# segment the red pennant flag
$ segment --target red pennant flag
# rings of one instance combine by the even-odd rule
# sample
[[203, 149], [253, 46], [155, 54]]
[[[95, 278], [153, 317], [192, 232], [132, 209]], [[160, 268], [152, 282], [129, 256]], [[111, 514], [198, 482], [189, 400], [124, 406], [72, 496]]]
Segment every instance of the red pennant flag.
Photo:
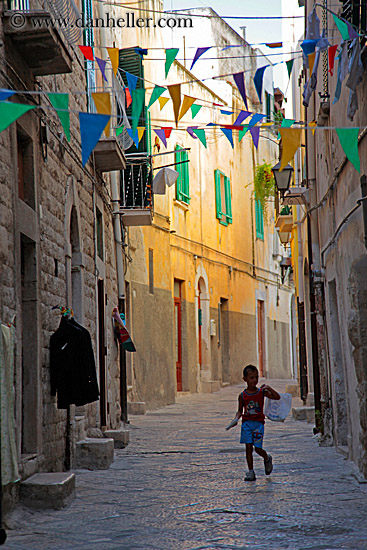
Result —
[[165, 136], [167, 140], [170, 136], [173, 128], [171, 127], [163, 127], [160, 129], [164, 130]]
[[334, 63], [337, 47], [338, 49], [338, 45], [333, 45], [335, 46], [330, 46], [328, 49], [329, 67], [329, 71], [332, 77], [333, 75]]
[[132, 102], [132, 98], [130, 93], [129, 88], [125, 88], [126, 99], [126, 103], [127, 109], [131, 104]]
[[92, 61], [94, 60], [93, 51], [92, 47], [90, 46], [80, 46], [79, 44], [79, 47], [81, 51], [86, 59]]

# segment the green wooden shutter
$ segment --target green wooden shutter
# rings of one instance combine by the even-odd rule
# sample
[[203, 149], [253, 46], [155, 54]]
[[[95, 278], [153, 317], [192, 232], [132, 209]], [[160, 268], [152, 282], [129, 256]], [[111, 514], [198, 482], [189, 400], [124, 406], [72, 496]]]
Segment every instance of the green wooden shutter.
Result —
[[264, 231], [263, 212], [261, 202], [255, 198], [255, 217], [256, 233], [256, 237], [263, 240], [264, 238]]
[[[181, 201], [182, 199], [182, 182], [183, 174], [182, 169], [183, 165], [181, 164], [175, 164], [175, 168], [179, 175], [176, 181], [176, 199]], [[175, 150], [175, 163], [178, 163], [181, 161], [181, 147], [178, 145], [176, 145]]]
[[151, 126], [151, 115], [150, 111], [147, 110], [147, 126], [146, 130], [147, 136], [147, 149], [149, 154], [151, 155], [152, 153], [152, 145]]
[[189, 191], [189, 171], [188, 152], [186, 151], [182, 151], [181, 154], [181, 161], [185, 161], [182, 165], [181, 163], [182, 169], [182, 182], [181, 191], [182, 199], [185, 203], [189, 204], [190, 200]]
[[226, 213], [226, 217], [227, 223], [232, 223], [232, 217], [231, 196], [231, 190], [230, 181], [229, 177], [224, 176], [225, 192], [225, 197]]
[[221, 221], [222, 221], [221, 200], [221, 195], [220, 176], [220, 172], [219, 170], [215, 170], [215, 185], [216, 205], [216, 217]]

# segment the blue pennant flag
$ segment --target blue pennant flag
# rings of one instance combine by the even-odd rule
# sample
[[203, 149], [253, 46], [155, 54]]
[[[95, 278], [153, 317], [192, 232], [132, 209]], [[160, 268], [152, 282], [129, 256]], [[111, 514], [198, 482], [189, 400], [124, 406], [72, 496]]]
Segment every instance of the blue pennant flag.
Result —
[[133, 140], [136, 146], [137, 149], [139, 145], [139, 140], [138, 131], [136, 128], [135, 131], [131, 128], [128, 128], [126, 129], [128, 134]]
[[81, 142], [82, 154], [82, 165], [84, 167], [90, 155], [97, 143], [110, 118], [110, 115], [106, 115], [90, 113], [79, 112]]
[[12, 96], [15, 92], [11, 90], [4, 89], [0, 89], [0, 101], [3, 101], [7, 99]]
[[229, 141], [232, 147], [233, 148], [234, 148], [233, 139], [232, 129], [226, 128], [220, 128]]
[[254, 77], [254, 82], [257, 93], [260, 103], [262, 103], [262, 93], [264, 70], [268, 67], [270, 66], [268, 65], [265, 66], [257, 69], [257, 70]]
[[128, 84], [128, 87], [131, 94], [132, 94], [132, 91], [136, 89], [136, 88], [138, 77], [126, 71], [127, 72], [125, 72]]

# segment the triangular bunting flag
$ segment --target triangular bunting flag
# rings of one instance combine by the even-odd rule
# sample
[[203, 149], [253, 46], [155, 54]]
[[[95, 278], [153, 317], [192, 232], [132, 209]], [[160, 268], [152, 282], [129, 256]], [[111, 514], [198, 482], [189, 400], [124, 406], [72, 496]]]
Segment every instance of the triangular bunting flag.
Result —
[[186, 113], [190, 108], [196, 100], [196, 98], [185, 95], [184, 96], [184, 97], [180, 111], [178, 120], [181, 120]]
[[293, 68], [294, 60], [295, 59], [291, 59], [286, 62], [287, 70], [289, 78], [290, 78], [291, 73]]
[[32, 106], [20, 104], [9, 102], [0, 102], [0, 132], [7, 128], [10, 124], [16, 120], [28, 111], [35, 108], [37, 106]]
[[359, 128], [335, 128], [342, 148], [345, 154], [356, 170], [360, 173], [360, 161], [358, 149], [358, 140]]
[[333, 76], [334, 65], [336, 52], [338, 47], [338, 45], [333, 45], [328, 48], [328, 52], [329, 68], [330, 75]]
[[119, 64], [119, 49], [117, 48], [113, 48], [109, 47], [107, 49], [111, 62], [114, 75], [116, 76]]
[[311, 39], [309, 40], [304, 40], [300, 45], [305, 55], [307, 56], [310, 54], [315, 52], [316, 46], [319, 39]]
[[87, 162], [90, 155], [98, 141], [110, 118], [108, 115], [103, 115], [91, 113], [87, 113], [79, 112], [80, 130], [82, 154], [82, 163], [83, 168]]
[[138, 148], [139, 142], [138, 130], [136, 128], [135, 132], [132, 128], [128, 128], [126, 129], [128, 134], [134, 142], [134, 143], [137, 149]]
[[127, 108], [131, 105], [132, 101], [131, 93], [130, 92], [129, 88], [125, 88], [126, 102], [126, 108]]
[[138, 133], [138, 137], [139, 141], [140, 142], [143, 136], [145, 131], [145, 127], [138, 127], [137, 129]]
[[192, 118], [195, 118], [198, 113], [202, 107], [202, 105], [192, 105], [191, 108]]
[[253, 113], [246, 111], [241, 111], [239, 115], [237, 117], [234, 123], [234, 125], [239, 125], [247, 118]]
[[260, 103], [262, 103], [262, 96], [263, 78], [265, 69], [270, 65], [265, 66], [257, 69], [254, 78], [254, 82], [257, 93]]
[[194, 135], [193, 130], [197, 129], [199, 127], [187, 127], [187, 131], [189, 134], [193, 139], [197, 139], [197, 136]]
[[260, 135], [260, 127], [256, 126], [251, 128], [250, 127], [250, 132], [253, 139], [253, 142], [256, 149], [258, 148], [259, 139]]
[[240, 73], [233, 74], [233, 77], [239, 91], [247, 109], [248, 107], [246, 93], [244, 76], [244, 72], [240, 72]]
[[198, 137], [201, 142], [205, 147], [206, 148], [207, 146], [206, 141], [205, 130], [203, 129], [193, 129], [193, 133]]
[[276, 48], [283, 47], [283, 42], [276, 42], [274, 43], [265, 43], [266, 46], [270, 48]]
[[239, 136], [239, 142], [241, 142], [241, 141], [246, 134], [249, 129], [249, 124], [245, 124], [247, 125], [243, 125], [243, 129], [239, 131], [238, 138]]
[[349, 40], [350, 36], [349, 37], [349, 32], [348, 25], [334, 14], [333, 12], [332, 14], [333, 18], [336, 25], [344, 41]]
[[249, 129], [250, 129], [254, 126], [264, 118], [266, 117], [266, 114], [254, 113], [249, 123]]
[[147, 108], [150, 108], [155, 102], [166, 90], [166, 89], [167, 88], [156, 85], [155, 84], [155, 88], [154, 88], [150, 98], [149, 104], [148, 104]]
[[191, 65], [190, 70], [191, 71], [193, 67], [196, 62], [205, 52], [211, 48], [212, 47], [202, 47], [197, 49], [193, 60]]
[[233, 139], [232, 129], [224, 128], [220, 128], [229, 141], [232, 147], [233, 148], [234, 148]]
[[[105, 115], [111, 115], [111, 107], [110, 92], [95, 92], [91, 94], [93, 98], [98, 113]], [[106, 137], [109, 137], [110, 133], [110, 118], [104, 130]]]
[[315, 127], [317, 126], [317, 122], [318, 121], [314, 120], [310, 122], [309, 121], [309, 126], [313, 129], [311, 130], [313, 135], [315, 134]]
[[79, 45], [79, 47], [84, 56], [87, 60], [92, 61], [94, 60], [93, 50], [91, 46], [83, 46]]
[[117, 137], [124, 131], [125, 127], [123, 124], [121, 127], [117, 127], [115, 130], [116, 137]]
[[349, 35], [349, 39], [358, 38], [360, 36], [356, 30], [352, 27], [351, 22], [350, 24], [347, 20], [346, 22], [348, 29]]
[[166, 49], [165, 51], [166, 55], [165, 68], [165, 76], [167, 79], [167, 76], [171, 66], [177, 55], [179, 50], [178, 48], [172, 48], [170, 49]]
[[281, 125], [282, 128], [288, 128], [292, 126], [294, 124], [295, 120], [291, 119], [283, 119]]
[[140, 55], [142, 59], [144, 59], [144, 55], [147, 55], [148, 53], [148, 49], [144, 49], [137, 47], [135, 48], [134, 49], [135, 53], [139, 54]]
[[132, 106], [132, 111], [131, 115], [132, 119], [132, 127], [135, 131], [139, 123], [139, 119], [144, 105], [145, 95], [145, 88], [141, 89], [135, 89], [132, 93], [132, 97], [133, 101]]
[[163, 97], [159, 97], [158, 99], [160, 106], [160, 110], [162, 110], [166, 104], [170, 101], [170, 98]]
[[165, 135], [166, 139], [169, 139], [170, 135], [171, 135], [172, 131], [173, 128], [171, 127], [163, 127], [160, 129], [164, 130]]
[[136, 89], [137, 81], [138, 81], [138, 77], [126, 71], [125, 70], [126, 79], [127, 77], [128, 87], [131, 92]]
[[173, 102], [174, 117], [177, 127], [179, 113], [181, 102], [181, 91], [180, 93], [181, 85], [179, 84], [174, 84], [176, 85], [172, 85], [168, 86], [168, 90]]
[[226, 115], [232, 115], [233, 113], [233, 111], [220, 110], [221, 114]]
[[63, 128], [67, 141], [70, 141], [70, 126], [69, 103], [69, 96], [67, 93], [63, 94], [55, 93], [47, 93], [48, 96], [52, 105], [55, 109], [57, 113]]
[[165, 133], [166, 132], [162, 129], [157, 129], [159, 130], [154, 130], [154, 131], [161, 140], [166, 148], [167, 148], [167, 143]]
[[96, 60], [100, 70], [101, 70], [101, 72], [105, 81], [108, 82], [105, 72], [106, 60], [104, 60], [98, 57], [95, 57]]
[[0, 89], [0, 101], [3, 101], [7, 99], [12, 96], [15, 92], [11, 90], [4, 89]]
[[291, 161], [301, 144], [302, 129], [284, 128], [280, 128], [279, 131], [281, 135], [282, 141], [282, 147], [283, 145], [281, 160], [280, 170], [281, 172], [290, 161]]

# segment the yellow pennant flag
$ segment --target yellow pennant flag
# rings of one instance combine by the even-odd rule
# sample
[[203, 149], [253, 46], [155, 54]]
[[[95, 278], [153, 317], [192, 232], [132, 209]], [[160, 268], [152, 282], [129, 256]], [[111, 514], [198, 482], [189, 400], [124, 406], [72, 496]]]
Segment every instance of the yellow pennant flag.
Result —
[[181, 94], [180, 90], [181, 86], [180, 84], [174, 84], [176, 85], [172, 85], [168, 86], [168, 90], [173, 102], [174, 118], [175, 118], [176, 126], [177, 127], [179, 113], [180, 109], [181, 101]]
[[161, 97], [159, 98], [158, 99], [160, 106], [160, 110], [164, 109], [163, 108], [167, 103], [170, 99], [169, 98]]
[[317, 124], [316, 120], [312, 120], [314, 121], [309, 122], [309, 125], [312, 129], [312, 133], [314, 136], [315, 132], [315, 129], [314, 129], [317, 125]]
[[108, 49], [107, 47], [108, 52], [111, 62], [114, 74], [116, 76], [119, 64], [119, 49], [117, 48], [113, 48], [109, 47]]
[[281, 172], [289, 162], [294, 156], [297, 150], [301, 146], [302, 129], [284, 128], [279, 128], [279, 133], [281, 134], [282, 142], [282, 153], [280, 169]]
[[314, 52], [310, 54], [309, 53], [308, 57], [310, 73], [310, 75], [312, 74], [314, 65], [316, 52]]
[[179, 115], [179, 116], [178, 120], [182, 120], [181, 119], [186, 113], [190, 108], [196, 100], [197, 99], [186, 95], [184, 95], [184, 97]]
[[[91, 94], [93, 98], [98, 113], [100, 114], [111, 115], [111, 109], [110, 92], [95, 92]], [[109, 137], [110, 133], [110, 118], [104, 130], [106, 137]]]
[[138, 141], [140, 142], [141, 138], [142, 139], [145, 129], [145, 127], [137, 127], [138, 135]]

